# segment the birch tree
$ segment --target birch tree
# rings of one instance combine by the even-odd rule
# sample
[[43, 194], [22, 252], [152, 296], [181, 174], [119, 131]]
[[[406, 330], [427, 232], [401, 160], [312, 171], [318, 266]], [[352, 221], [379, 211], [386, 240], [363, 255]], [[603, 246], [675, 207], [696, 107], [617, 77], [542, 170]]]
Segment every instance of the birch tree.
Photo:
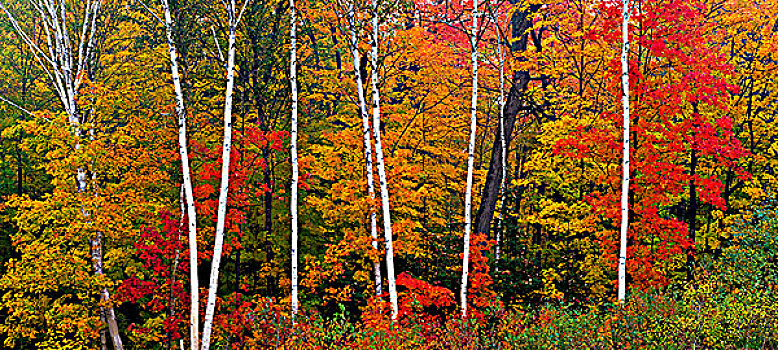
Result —
[[471, 223], [472, 190], [474, 163], [474, 155], [477, 121], [477, 100], [478, 78], [478, 68], [477, 33], [478, 27], [477, 16], [478, 0], [474, 0], [473, 4], [472, 15], [471, 41], [472, 49], [472, 87], [471, 110], [470, 130], [468, 150], [468, 162], [465, 199], [465, 223], [462, 277], [460, 294], [462, 314], [463, 319], [466, 315], [467, 311], [467, 297], [469, 258]]
[[[181, 159], [183, 183], [182, 188], [181, 204], [182, 216], [186, 213], [188, 220], [188, 233], [190, 273], [190, 344], [191, 350], [197, 350], [199, 342], [199, 279], [197, 273], [197, 263], [198, 255], [196, 225], [196, 213], [192, 189], [191, 174], [188, 151], [188, 146], [186, 126], [186, 112], [185, 103], [179, 70], [177, 49], [173, 37], [173, 21], [168, 0], [160, 0], [164, 18], [164, 24], [169, 56], [176, 103], [176, 114], [178, 118], [178, 132], [179, 154]], [[158, 21], [163, 21], [145, 4], [139, 0], [143, 7]]]
[[[378, 83], [379, 77], [378, 66], [379, 23], [378, 16], [378, 0], [372, 0], [371, 6], [372, 16], [371, 64], [372, 68], [371, 80], [373, 107], [373, 132], [376, 146], [377, 168], [379, 176], [382, 210], [384, 229], [384, 237], [387, 272], [387, 277], [390, 300], [392, 307], [392, 320], [395, 321], [398, 313], [398, 306], [394, 267], [393, 252], [393, 248], [392, 244], [393, 240], [387, 181], [381, 136], [380, 119], [380, 94], [378, 88]], [[377, 283], [380, 276], [377, 272]], [[376, 243], [374, 239], [374, 249]], [[376, 290], [379, 294], [381, 290]]]
[[[377, 220], [375, 210], [372, 204], [375, 200], [375, 194], [372, 158], [372, 149], [370, 135], [370, 124], [364, 92], [364, 87], [362, 73], [360, 70], [360, 56], [356, 31], [356, 6], [352, 1], [347, 11], [347, 15], [353, 62], [355, 80], [357, 85], [358, 103], [363, 126], [364, 153], [368, 191], [371, 202], [370, 211], [370, 230], [373, 249], [378, 250]], [[380, 263], [374, 261], [375, 291], [376, 295], [382, 294], [382, 280], [381, 276]]]
[[[500, 207], [498, 215], [498, 221], [496, 237], [495, 261], [499, 262], [500, 256], [500, 244], [502, 232], [503, 218], [502, 214], [505, 201], [505, 188], [507, 169], [507, 145], [505, 131], [505, 124], [504, 111], [505, 107], [504, 86], [504, 64], [505, 60], [502, 46], [503, 42], [498, 20], [497, 8], [495, 10], [493, 18], [495, 28], [495, 32], [498, 38], [498, 45], [497, 43], [499, 66], [499, 99], [498, 103], [499, 107], [499, 127], [501, 152], [500, 159], [502, 172], [500, 184]], [[499, 271], [499, 266], [495, 263], [495, 271]]]
[[629, 105], [629, 71], [628, 60], [629, 40], [628, 36], [629, 6], [629, 0], [623, 0], [622, 43], [621, 63], [622, 73], [622, 77], [621, 81], [622, 89], [623, 119], [623, 167], [621, 199], [621, 214], [620, 251], [618, 265], [618, 288], [617, 297], [619, 302], [624, 302], [625, 298], [626, 282], [626, 267], [628, 231], [629, 191], [629, 160], [630, 156], [629, 143], [630, 128]]
[[201, 349], [206, 350], [210, 349], [210, 344], [216, 301], [216, 294], [218, 287], [219, 269], [222, 255], [227, 205], [229, 182], [230, 156], [232, 143], [232, 109], [234, 80], [236, 28], [246, 7], [248, 0], [244, 2], [243, 6], [238, 13], [235, 0], [223, 1], [227, 12], [228, 35], [227, 62], [226, 70], [227, 76], [227, 83], [225, 91], [224, 120], [224, 136], [222, 152], [222, 161], [221, 182], [217, 213], [217, 221], [213, 256], [209, 282], [208, 296], [202, 335]]
[[[27, 46], [47, 78], [50, 87], [54, 89], [57, 97], [62, 105], [74, 134], [79, 138], [84, 137], [83, 123], [88, 119], [88, 111], [82, 111], [78, 104], [79, 91], [88, 73], [88, 69], [94, 58], [93, 46], [97, 25], [97, 19], [101, 13], [102, 0], [86, 0], [83, 4], [83, 15], [80, 24], [75, 24], [80, 28], [71, 39], [71, 25], [69, 18], [71, 9], [67, 9], [64, 0], [38, 0], [29, 2], [43, 31], [37, 36], [32, 37], [26, 33], [2, 1], [0, 1], [0, 8], [5, 14], [14, 31], [23, 43]], [[101, 319], [106, 323], [115, 349], [123, 349], [123, 343], [118, 330], [115, 313], [110, 298], [110, 293], [103, 287], [100, 291], [101, 305]], [[90, 240], [92, 262], [95, 275], [103, 275], [102, 262], [102, 234], [98, 231]], [[87, 170], [82, 165], [76, 171], [77, 188], [80, 195], [85, 195], [87, 184]], [[82, 208], [84, 220], [89, 221], [90, 213]], [[79, 141], [75, 147], [78, 151], [81, 145]]]
[[294, 0], [290, 0], [290, 43], [291, 47], [290, 52], [290, 81], [292, 97], [291, 116], [291, 152], [292, 172], [290, 210], [291, 214], [291, 262], [292, 266], [291, 271], [291, 299], [292, 315], [293, 321], [298, 309], [298, 205], [298, 192], [299, 172], [297, 142], [298, 124], [298, 102], [297, 79], [296, 67], [297, 63], [296, 40], [296, 9]]

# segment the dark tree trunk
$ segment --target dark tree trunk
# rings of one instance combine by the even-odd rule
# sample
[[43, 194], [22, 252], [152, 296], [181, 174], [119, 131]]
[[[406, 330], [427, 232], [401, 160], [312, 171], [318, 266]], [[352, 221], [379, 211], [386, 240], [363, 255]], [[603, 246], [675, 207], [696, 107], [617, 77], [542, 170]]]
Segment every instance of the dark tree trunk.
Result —
[[22, 153], [20, 148], [21, 140], [21, 135], [16, 148], [17, 158], [17, 193], [19, 196], [23, 195], [23, 164]]
[[[691, 133], [692, 138], [690, 156], [690, 176], [689, 199], [689, 208], [686, 214], [688, 225], [689, 238], [692, 244], [687, 253], [687, 280], [692, 282], [695, 262], [696, 222], [698, 207], [697, 190], [695, 180], [698, 158], [695, 147], [695, 132]], [[692, 105], [695, 119], [698, 115], [698, 107], [696, 103]]]
[[[270, 160], [270, 151], [266, 149], [265, 154], [266, 166], [264, 170], [264, 181], [270, 190], [265, 193], [264, 200], [264, 211], [265, 227], [264, 227], [266, 234], [265, 247], [267, 262], [272, 265], [274, 261], [274, 255], [272, 237], [272, 190]], [[274, 292], [273, 279], [268, 274], [267, 281], [268, 294], [272, 296]]]
[[[476, 232], [486, 234], [490, 231], [491, 221], [493, 217], [497, 200], [499, 196], [501, 179], [505, 172], [501, 165], [502, 153], [502, 149], [499, 132], [495, 136], [492, 149], [492, 155], [486, 180], [482, 194], [479, 209], [476, 215]], [[509, 148], [516, 120], [522, 108], [522, 100], [523, 93], [526, 89], [529, 82], [529, 74], [524, 71], [519, 71], [514, 74], [513, 80], [514, 84], [510, 90], [504, 112], [505, 120], [506, 148]]]
[[[502, 156], [501, 137], [498, 131], [493, 141], [492, 154], [485, 184], [483, 190], [478, 211], [475, 218], [475, 233], [488, 234], [499, 194], [501, 181], [505, 173], [501, 163]], [[506, 103], [504, 113], [504, 125], [506, 145], [506, 149], [509, 149], [516, 120], [523, 109], [524, 94], [531, 78], [528, 71], [518, 71], [513, 74], [512, 85]], [[540, 6], [532, 5], [528, 10], [515, 12], [511, 18], [512, 36], [514, 40], [510, 49], [515, 53], [520, 53], [526, 51], [529, 38], [527, 31], [531, 26], [531, 15], [539, 10]], [[539, 35], [532, 34], [538, 52], [542, 49]]]
[[690, 172], [691, 178], [690, 180], [689, 207], [687, 214], [689, 238], [692, 244], [688, 252], [687, 267], [687, 278], [690, 282], [693, 278], [693, 275], [695, 260], [696, 221], [698, 203], [696, 186], [694, 178], [698, 159], [695, 149], [692, 146], [691, 153], [691, 159]]

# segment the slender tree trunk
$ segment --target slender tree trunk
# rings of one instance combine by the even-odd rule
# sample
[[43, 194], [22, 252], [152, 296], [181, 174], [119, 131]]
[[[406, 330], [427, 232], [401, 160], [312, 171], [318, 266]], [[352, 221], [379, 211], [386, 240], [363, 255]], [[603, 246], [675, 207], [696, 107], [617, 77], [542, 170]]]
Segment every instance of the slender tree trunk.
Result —
[[[273, 243], [271, 238], [272, 228], [272, 198], [273, 194], [271, 190], [265, 193], [264, 204], [265, 208], [264, 212], [265, 228], [264, 226], [265, 236], [265, 250], [267, 262], [271, 267], [274, 260]], [[272, 188], [271, 181], [271, 163], [270, 150], [268, 149], [263, 150], [265, 156], [266, 166], [264, 170], [264, 181], [268, 188]], [[267, 276], [266, 283], [267, 292], [270, 296], [275, 295], [274, 283], [276, 282], [274, 278]]]
[[393, 239], [388, 188], [385, 167], [385, 160], [382, 147], [380, 121], [380, 94], [378, 88], [378, 82], [379, 78], [378, 65], [379, 26], [378, 17], [378, 7], [377, 0], [372, 0], [372, 25], [373, 29], [371, 47], [371, 58], [372, 72], [371, 81], [373, 105], [373, 129], [376, 147], [377, 164], [377, 168], [379, 175], [382, 210], [384, 229], [384, 238], [387, 272], [387, 277], [390, 300], [392, 307], [392, 320], [395, 321], [398, 313], [398, 306], [394, 267], [393, 256]]
[[296, 13], [295, 0], [290, 0], [291, 23], [290, 38], [291, 43], [290, 64], [290, 82], [292, 95], [291, 118], [291, 152], [292, 174], [290, 209], [291, 213], [291, 255], [292, 253], [291, 262], [292, 266], [291, 270], [291, 299], [292, 315], [293, 321], [298, 309], [298, 190], [299, 172], [297, 143], [298, 133], [298, 106], [297, 67], [296, 40], [297, 40], [296, 25]]
[[176, 101], [176, 112], [178, 119], [178, 134], [179, 152], [182, 165], [183, 185], [183, 192], [182, 205], [186, 204], [186, 213], [188, 220], [189, 259], [190, 267], [190, 344], [191, 350], [197, 350], [199, 341], [199, 282], [197, 265], [198, 255], [196, 225], [196, 211], [194, 203], [190, 166], [189, 162], [186, 126], [186, 110], [177, 59], [177, 51], [173, 37], [173, 22], [168, 0], [161, 0], [164, 16], [166, 35], [171, 65], [171, 71]]
[[[371, 200], [370, 207], [370, 230], [373, 249], [378, 250], [377, 219], [375, 209], [373, 204], [375, 201], [375, 193], [373, 175], [372, 150], [370, 136], [370, 125], [364, 92], [363, 79], [362, 73], [360, 67], [360, 56], [359, 52], [355, 26], [355, 4], [352, 3], [347, 15], [349, 30], [351, 41], [351, 48], [353, 59], [354, 73], [356, 82], [360, 113], [362, 118], [363, 130], [364, 152], [366, 171], [366, 177], [369, 195]], [[376, 295], [382, 295], [382, 280], [381, 275], [380, 264], [377, 260], [374, 264], [375, 284], [375, 291]]]
[[500, 157], [502, 172], [500, 186], [500, 207], [498, 215], [498, 227], [496, 237], [495, 260], [495, 271], [499, 271], [500, 249], [501, 239], [503, 228], [503, 209], [505, 201], [505, 188], [507, 169], [507, 147], [505, 131], [505, 120], [504, 111], [505, 107], [504, 90], [504, 54], [502, 46], [503, 42], [498, 22], [498, 18], [495, 14], [494, 19], [495, 29], [498, 36], [498, 44], [499, 68], [500, 72], [499, 77], [500, 83], [499, 94], [499, 127], [501, 150], [501, 157]]
[[[169, 297], [169, 313], [170, 317], [174, 317], [176, 312], [175, 306], [176, 302], [176, 298], [174, 294], [173, 287], [176, 281], [178, 267], [180, 263], [180, 250], [176, 249], [171, 275], [171, 279]], [[179, 197], [180, 207], [180, 216], [179, 227], [177, 231], [176, 240], [181, 241], [181, 233], [184, 227], [184, 223], [186, 216], [186, 211], [184, 193], [185, 192], [183, 184], [182, 184]], [[172, 349], [174, 345], [170, 337], [170, 332], [166, 330], [167, 336], [167, 343], [166, 345], [168, 349]]]
[[467, 295], [468, 281], [469, 259], [471, 224], [471, 210], [474, 163], [474, 155], [477, 121], [478, 62], [477, 39], [477, 16], [478, 0], [474, 0], [473, 4], [472, 15], [471, 43], [472, 47], [472, 90], [470, 131], [468, 151], [468, 163], [465, 202], [465, 225], [461, 289], [460, 293], [462, 317], [466, 317], [467, 311]]
[[623, 168], [621, 198], [621, 212], [620, 251], [618, 265], [618, 286], [617, 297], [620, 302], [624, 302], [625, 298], [626, 284], [626, 266], [627, 252], [629, 201], [629, 163], [630, 155], [629, 144], [630, 130], [629, 103], [629, 73], [628, 58], [629, 44], [628, 33], [629, 29], [628, 25], [629, 17], [629, 0], [623, 0], [622, 44], [621, 64], [622, 68], [622, 92], [623, 114]]
[[[696, 220], [698, 208], [697, 188], [694, 177], [696, 176], [696, 171], [698, 160], [698, 156], [695, 149], [695, 145], [691, 144], [690, 161], [689, 207], [687, 215], [689, 238], [692, 244], [687, 253], [687, 280], [692, 282], [694, 275], [696, 233]], [[697, 107], [695, 103], [694, 108], [695, 118], [698, 113]], [[692, 131], [692, 139], [694, 139], [694, 134]]]
[[[108, 350], [107, 348], [107, 344], [106, 331], [103, 327], [99, 332], [100, 336], [101, 348], [101, 350]], [[105, 313], [104, 308], [101, 307], [100, 312], [100, 316], [101, 322], [105, 324], [106, 322], [105, 317]]]
[[235, 53], [236, 29], [240, 16], [236, 12], [235, 0], [230, 0], [227, 8], [229, 25], [227, 71], [227, 84], [225, 92], [224, 123], [224, 135], [222, 161], [221, 186], [217, 212], [217, 221], [215, 237], [214, 250], [210, 275], [207, 303], [201, 343], [201, 349], [206, 350], [210, 349], [210, 344], [213, 321], [215, 312], [216, 294], [218, 288], [219, 270], [222, 255], [227, 207], [229, 180], [230, 157], [232, 144], [232, 110], [234, 79]]
[[[107, 289], [103, 288], [100, 293], [102, 299], [101, 301], [104, 305], [102, 311], [106, 322], [108, 326], [108, 330], [115, 348], [117, 350], [123, 349], [123, 343], [119, 331], [113, 306], [110, 300], [110, 295]], [[104, 275], [102, 266], [103, 264], [103, 234], [99, 230], [95, 235], [91, 242], [92, 253], [92, 257], [95, 273], [98, 276]], [[86, 171], [79, 167], [78, 171], [79, 177], [79, 192], [82, 193], [86, 191]], [[91, 181], [93, 188], [96, 188], [97, 176], [97, 172], [91, 171]], [[91, 224], [91, 212], [87, 211], [82, 208], [82, 212], [87, 222]], [[89, 137], [90, 141], [94, 141], [94, 129], [89, 128]], [[94, 111], [90, 109], [89, 115]], [[97, 196], [96, 190], [93, 196]]]
[[[110, 294], [105, 288], [100, 291], [101, 299], [101, 303], [108, 304], [101, 307], [101, 311], [105, 316], [105, 320], [107, 321], [108, 329], [110, 335], [115, 349], [123, 349], [123, 344], [118, 329], [115, 313], [113, 307], [110, 303]], [[92, 257], [95, 274], [99, 276], [103, 275], [102, 262], [102, 233], [97, 233], [91, 242], [92, 248]]]
[[20, 146], [22, 141], [20, 136], [16, 146], [17, 162], [17, 195], [22, 197], [23, 193], [23, 163], [22, 154]]

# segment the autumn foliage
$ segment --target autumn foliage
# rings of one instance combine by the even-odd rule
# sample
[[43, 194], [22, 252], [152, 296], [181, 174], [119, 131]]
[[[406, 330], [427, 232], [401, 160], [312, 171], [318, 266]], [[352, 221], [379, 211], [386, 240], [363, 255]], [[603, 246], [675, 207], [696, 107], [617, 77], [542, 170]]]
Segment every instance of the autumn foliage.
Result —
[[[621, 210], [622, 156], [621, 45], [622, 1], [567, 0], [479, 1], [477, 41], [471, 43], [472, 1], [377, 1], [379, 64], [371, 64], [372, 14], [371, 1], [298, 1], [297, 43], [299, 100], [299, 314], [291, 311], [292, 263], [289, 4], [285, 1], [247, 1], [237, 28], [231, 153], [224, 240], [211, 348], [248, 349], [563, 349], [778, 348], [776, 195], [778, 160], [778, 88], [778, 2], [758, 0], [630, 0], [629, 53], [631, 160], [626, 303], [615, 304]], [[0, 258], [0, 347], [11, 349], [87, 349], [112, 348], [106, 310], [113, 310], [125, 349], [177, 349], [190, 346], [190, 271], [200, 280], [200, 319], [204, 319], [220, 196], [229, 17], [219, 1], [171, 1], [171, 39], [178, 50], [195, 216], [188, 218], [178, 140], [179, 125], [165, 27], [158, 1], [102, 0], [93, 35], [82, 28], [86, 1], [51, 0], [70, 37], [93, 36], [92, 52], [83, 72], [69, 72], [82, 83], [73, 94], [79, 123], [62, 101], [57, 75], [44, 58], [53, 32], [37, 2], [0, 0]], [[392, 321], [382, 225], [371, 238], [371, 212], [382, 220], [382, 200], [368, 196], [362, 119], [353, 64], [350, 29], [356, 34], [359, 69], [369, 102], [372, 72], [379, 76], [381, 135], [389, 197], [399, 315]], [[466, 315], [461, 317], [460, 299], [473, 51], [479, 68], [473, 216], [491, 219], [487, 232], [472, 231]], [[506, 180], [492, 211], [478, 211], [503, 173]], [[197, 266], [189, 266], [188, 223], [197, 224]], [[498, 158], [500, 122], [507, 122], [505, 168]], [[376, 295], [375, 264], [382, 270], [382, 294]]]

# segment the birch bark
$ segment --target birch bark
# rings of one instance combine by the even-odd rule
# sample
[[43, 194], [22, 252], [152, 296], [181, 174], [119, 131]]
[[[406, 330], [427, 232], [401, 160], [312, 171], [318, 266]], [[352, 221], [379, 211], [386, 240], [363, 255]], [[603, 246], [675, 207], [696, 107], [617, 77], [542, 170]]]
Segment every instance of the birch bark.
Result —
[[470, 132], [468, 150], [468, 159], [467, 178], [465, 200], [465, 223], [464, 244], [462, 277], [460, 294], [462, 314], [463, 319], [467, 314], [467, 293], [468, 281], [469, 259], [471, 224], [472, 191], [475, 141], [477, 124], [477, 112], [478, 64], [477, 59], [478, 55], [477, 46], [477, 14], [478, 0], [474, 0], [473, 4], [472, 15], [471, 43], [472, 47], [472, 87], [471, 110]]
[[297, 143], [298, 129], [298, 101], [297, 80], [296, 29], [296, 9], [294, 0], [290, 0], [291, 29], [290, 32], [291, 50], [290, 55], [290, 80], [292, 96], [291, 119], [291, 151], [292, 173], [291, 196], [290, 204], [292, 237], [291, 238], [292, 269], [291, 274], [291, 299], [292, 315], [293, 321], [298, 309], [298, 205], [298, 190], [299, 172]]
[[[5, 6], [0, 0], [0, 8], [23, 43], [28, 46], [36, 61], [48, 78], [67, 115], [75, 136], [83, 137], [82, 122], [82, 115], [77, 103], [79, 89], [87, 72], [87, 68], [92, 58], [93, 43], [97, 25], [96, 20], [100, 13], [103, 0], [87, 0], [84, 6], [84, 13], [81, 24], [81, 31], [75, 51], [71, 40], [65, 0], [39, 0], [29, 2], [38, 15], [43, 29], [41, 35], [45, 40], [47, 47], [43, 48], [23, 30], [11, 12]], [[123, 343], [119, 333], [114, 310], [110, 300], [110, 293], [104, 288], [100, 291], [101, 299], [101, 317], [106, 323], [115, 349], [119, 350], [123, 349]], [[102, 264], [102, 234], [98, 232], [90, 241], [92, 262], [95, 275], [103, 275]], [[87, 170], [83, 167], [79, 167], [76, 174], [78, 193], [83, 194], [86, 190], [86, 180]], [[90, 213], [82, 209], [83, 218], [88, 222]], [[76, 149], [80, 149], [80, 144], [76, 144]]]
[[[228, 195], [230, 159], [232, 135], [232, 110], [234, 79], [236, 28], [243, 11], [237, 14], [235, 0], [231, 0], [225, 3], [227, 9], [229, 30], [228, 40], [227, 83], [225, 91], [224, 124], [224, 135], [222, 159], [221, 185], [217, 213], [217, 221], [213, 256], [209, 282], [208, 297], [202, 334], [201, 349], [206, 350], [210, 348], [210, 340], [215, 311], [216, 295], [218, 284], [220, 262], [222, 255]], [[243, 9], [249, 1], [245, 0]]]
[[628, 220], [629, 204], [628, 196], [629, 194], [629, 161], [630, 157], [629, 142], [630, 131], [629, 102], [629, 73], [628, 58], [629, 44], [628, 33], [629, 9], [629, 0], [623, 0], [622, 44], [621, 64], [622, 70], [622, 80], [623, 126], [623, 168], [621, 196], [621, 214], [620, 251], [618, 265], [618, 286], [617, 297], [619, 302], [624, 302], [625, 298], [626, 282], [626, 269], [628, 228], [629, 224]]
[[495, 14], [494, 18], [495, 30], [498, 40], [499, 71], [500, 69], [499, 78], [500, 83], [499, 92], [499, 126], [500, 140], [502, 152], [500, 156], [501, 166], [502, 170], [500, 186], [500, 206], [498, 216], [495, 255], [495, 271], [499, 271], [500, 248], [502, 232], [503, 208], [505, 201], [505, 190], [507, 162], [507, 147], [505, 131], [505, 124], [504, 111], [505, 107], [504, 88], [504, 53], [502, 47], [503, 43], [500, 28], [498, 22], [498, 16]]
[[[114, 310], [112, 306], [109, 304], [107, 306], [101, 305], [102, 318], [108, 326], [108, 331], [116, 350], [123, 349], [123, 344], [119, 334], [119, 330]], [[102, 266], [103, 262], [102, 241], [102, 232], [98, 231], [91, 241], [92, 249], [92, 258], [95, 274], [99, 276], [104, 274]], [[102, 303], [109, 303], [110, 295], [105, 287], [100, 292]], [[91, 224], [91, 213], [82, 209], [82, 212], [87, 222]], [[97, 175], [93, 170], [91, 179], [93, 188], [96, 188]], [[90, 129], [90, 141], [94, 141], [94, 129]], [[81, 193], [86, 190], [85, 186], [78, 191]], [[85, 170], [78, 173], [86, 175]], [[105, 340], [103, 335], [101, 341]], [[97, 196], [96, 191], [93, 195]], [[90, 114], [93, 112], [90, 108]]]
[[[110, 303], [110, 294], [104, 287], [100, 292], [102, 304], [103, 303], [107, 305], [100, 307], [108, 327], [109, 334], [114, 345], [114, 349], [119, 350], [123, 349], [123, 343], [119, 333], [118, 325], [116, 321], [115, 311]], [[91, 242], [92, 248], [92, 258], [96, 276], [103, 275], [102, 262], [102, 234], [98, 232], [95, 237]]]
[[378, 4], [377, 0], [372, 0], [372, 22], [371, 61], [372, 70], [371, 81], [373, 105], [373, 131], [376, 145], [377, 167], [379, 175], [382, 210], [384, 229], [384, 237], [388, 285], [390, 301], [392, 308], [392, 320], [396, 321], [398, 310], [398, 305], [393, 258], [393, 236], [392, 231], [390, 207], [384, 156], [382, 146], [380, 122], [380, 94], [378, 88], [379, 73], [378, 72], [378, 53], [379, 35]]
[[192, 350], [197, 350], [199, 341], [199, 280], [197, 272], [197, 261], [198, 255], [196, 225], [196, 214], [192, 189], [186, 128], [186, 112], [177, 59], [177, 51], [172, 32], [173, 22], [168, 0], [161, 0], [164, 16], [166, 36], [171, 64], [171, 71], [176, 101], [176, 112], [178, 119], [178, 133], [179, 151], [182, 163], [183, 185], [183, 193], [186, 197], [182, 199], [182, 207], [186, 202], [186, 213], [188, 220], [189, 260], [190, 266], [190, 345]]
[[[357, 90], [360, 113], [362, 118], [363, 130], [364, 152], [368, 190], [371, 202], [370, 209], [370, 231], [373, 242], [373, 249], [378, 250], [377, 221], [376, 213], [373, 204], [375, 200], [375, 193], [373, 176], [372, 149], [370, 137], [370, 125], [364, 92], [362, 76], [360, 69], [360, 57], [356, 33], [355, 10], [355, 5], [352, 3], [347, 13], [352, 55], [353, 59], [354, 73], [357, 86]], [[382, 292], [382, 280], [381, 276], [380, 263], [376, 261], [374, 264], [375, 284], [375, 294], [379, 296]]]

